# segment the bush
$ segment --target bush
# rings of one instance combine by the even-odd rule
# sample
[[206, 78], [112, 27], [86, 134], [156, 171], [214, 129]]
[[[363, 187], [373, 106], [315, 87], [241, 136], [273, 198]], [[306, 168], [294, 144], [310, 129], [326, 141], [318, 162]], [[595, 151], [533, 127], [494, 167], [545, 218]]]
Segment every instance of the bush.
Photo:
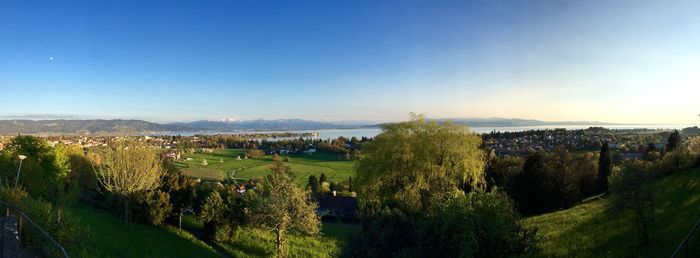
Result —
[[263, 156], [263, 151], [258, 149], [248, 149], [250, 150], [246, 150], [245, 155], [247, 157], [254, 158], [258, 158]]
[[[475, 192], [451, 200], [432, 216], [423, 216], [419, 214], [409, 215], [395, 209], [387, 209], [379, 210], [378, 215], [363, 223], [363, 231], [359, 236], [349, 243], [344, 252], [344, 256], [349, 257], [459, 257], [513, 257], [535, 252], [535, 231], [526, 229], [520, 223], [520, 218], [513, 205], [512, 201], [504, 194], [500, 192]], [[370, 208], [371, 204], [364, 208]]]
[[157, 226], [163, 224], [164, 219], [171, 213], [173, 207], [170, 201], [170, 197], [168, 193], [158, 190], [152, 190], [137, 194], [133, 201], [136, 205], [131, 206], [134, 218], [136, 221], [149, 223]]
[[668, 153], [661, 159], [659, 166], [662, 173], [666, 175], [671, 174], [675, 172], [689, 168], [695, 165], [696, 160], [688, 149], [680, 148], [676, 150]]
[[[49, 202], [41, 199], [35, 199], [30, 197], [21, 189], [16, 189], [3, 186], [0, 190], [0, 198], [9, 202], [9, 204], [15, 206], [21, 210], [58, 242], [70, 253], [83, 253], [86, 249], [84, 238], [89, 236], [89, 230], [79, 223], [81, 222], [74, 215], [60, 207], [55, 206]], [[36, 229], [28, 223], [24, 223], [20, 238], [24, 245], [48, 257], [59, 256], [58, 249]]]

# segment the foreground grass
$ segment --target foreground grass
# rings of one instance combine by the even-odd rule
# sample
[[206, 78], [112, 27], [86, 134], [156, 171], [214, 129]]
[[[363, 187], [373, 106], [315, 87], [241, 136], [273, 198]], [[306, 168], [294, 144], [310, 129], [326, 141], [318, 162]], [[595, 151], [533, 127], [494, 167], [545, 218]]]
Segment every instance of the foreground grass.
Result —
[[[293, 234], [287, 234], [287, 248], [291, 257], [337, 257], [343, 246], [354, 234], [358, 233], [360, 229], [358, 225], [331, 223], [324, 223], [321, 236], [319, 237], [310, 237]], [[231, 243], [213, 243], [222, 252], [231, 257], [269, 257], [271, 252], [275, 250], [275, 237], [273, 233], [259, 229], [251, 228], [242, 228], [236, 233], [235, 240]], [[183, 227], [193, 232], [201, 231], [202, 227], [202, 223], [193, 216], [186, 216], [183, 220]]]
[[[341, 251], [341, 249], [348, 237], [359, 230], [357, 226], [343, 225], [327, 223], [324, 226], [323, 236], [315, 238], [290, 234], [287, 235], [287, 246], [290, 257], [337, 257]], [[270, 251], [275, 249], [275, 236], [270, 232], [257, 229], [243, 229], [237, 234], [236, 239], [233, 243], [217, 243], [217, 245], [229, 255], [233, 257], [269, 257]]]
[[[198, 153], [184, 155], [182, 159], [191, 158], [189, 161], [185, 160], [177, 161], [176, 164], [181, 169], [184, 174], [197, 178], [213, 181], [218, 181], [227, 178], [227, 172], [236, 171], [235, 177], [242, 178], [246, 178], [263, 177], [269, 173], [273, 162], [272, 156], [268, 155], [255, 159], [241, 160], [237, 160], [237, 157], [244, 157], [244, 151], [239, 149], [219, 149], [210, 154]], [[323, 172], [331, 181], [341, 181], [346, 180], [350, 177], [355, 175], [354, 169], [355, 161], [351, 161], [343, 160], [341, 155], [332, 153], [318, 152], [313, 154], [291, 155], [286, 157], [290, 160], [284, 164], [289, 166], [296, 180], [300, 184], [305, 185], [309, 175], [315, 175], [318, 177]], [[200, 163], [206, 158], [208, 165], [204, 166]]]
[[74, 214], [79, 217], [82, 224], [89, 227], [90, 235], [84, 238], [88, 249], [82, 256], [91, 257], [217, 257], [216, 253], [213, 248], [198, 240], [193, 235], [186, 231], [171, 227], [157, 227], [139, 224], [131, 224], [123, 225], [120, 219], [108, 213], [94, 209], [86, 205], [79, 205], [71, 209]]
[[[538, 228], [539, 245], [545, 256], [556, 257], [669, 257], [695, 223], [700, 217], [700, 168], [681, 172], [655, 180], [652, 187], [655, 195], [654, 223], [651, 242], [647, 245], [641, 246], [638, 242], [637, 232], [631, 214], [623, 214], [615, 217], [605, 211], [607, 200], [601, 199], [566, 210], [528, 218], [524, 220], [525, 226]], [[700, 252], [698, 245], [700, 241], [695, 241], [690, 244], [696, 249], [690, 252], [696, 254]]]

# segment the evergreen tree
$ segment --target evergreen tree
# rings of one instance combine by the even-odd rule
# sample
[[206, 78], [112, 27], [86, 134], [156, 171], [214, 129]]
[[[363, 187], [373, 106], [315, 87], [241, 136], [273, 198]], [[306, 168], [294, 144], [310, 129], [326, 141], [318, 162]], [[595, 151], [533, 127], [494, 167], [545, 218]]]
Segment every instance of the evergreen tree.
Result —
[[320, 175], [319, 182], [321, 184], [325, 182], [327, 182], [327, 178], [325, 174], [323, 173]]
[[612, 171], [612, 161], [610, 155], [609, 146], [607, 142], [602, 145], [600, 153], [597, 181], [598, 190], [601, 192], [608, 192], [608, 178]]
[[314, 193], [318, 193], [320, 190], [320, 184], [318, 178], [314, 175], [310, 175], [308, 179], [307, 188], [311, 190], [313, 194]]
[[674, 131], [669, 137], [666, 146], [667, 151], [669, 151], [669, 152], [674, 150], [679, 146], [681, 142], [681, 138], [680, 134], [678, 130], [674, 130]]

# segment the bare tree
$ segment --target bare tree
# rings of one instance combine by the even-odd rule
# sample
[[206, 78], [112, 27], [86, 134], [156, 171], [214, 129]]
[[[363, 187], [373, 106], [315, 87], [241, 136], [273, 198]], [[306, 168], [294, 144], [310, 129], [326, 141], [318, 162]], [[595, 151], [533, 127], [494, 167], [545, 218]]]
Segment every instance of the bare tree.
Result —
[[294, 180], [289, 173], [289, 168], [285, 166], [280, 162], [276, 162], [272, 169], [272, 173], [268, 176], [265, 184], [266, 188], [263, 193], [262, 197], [263, 199], [262, 204], [254, 213], [253, 218], [256, 223], [266, 229], [276, 234], [276, 253], [277, 257], [286, 257], [287, 255], [285, 248], [286, 242], [285, 235], [287, 231], [310, 235], [317, 235], [321, 227], [320, 217], [315, 213], [318, 206], [302, 188], [296, 184]]
[[117, 196], [123, 201], [124, 207], [124, 223], [128, 223], [129, 200], [134, 194], [145, 191], [154, 189], [161, 185], [161, 177], [164, 172], [158, 153], [153, 149], [139, 145], [135, 142], [126, 140], [122, 142], [117, 142], [109, 146], [106, 151], [102, 154], [102, 163], [96, 171], [98, 180], [103, 189]]

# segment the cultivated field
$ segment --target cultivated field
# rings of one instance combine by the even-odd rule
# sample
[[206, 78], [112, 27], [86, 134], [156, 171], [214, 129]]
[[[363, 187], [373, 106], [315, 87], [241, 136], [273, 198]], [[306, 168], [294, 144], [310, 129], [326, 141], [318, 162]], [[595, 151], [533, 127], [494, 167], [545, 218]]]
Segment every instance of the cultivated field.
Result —
[[[271, 154], [255, 159], [244, 159], [244, 150], [236, 149], [224, 149], [222, 150], [214, 150], [212, 154], [198, 153], [183, 155], [182, 159], [174, 163], [181, 169], [184, 174], [205, 180], [214, 181], [222, 180], [233, 174], [235, 178], [242, 178], [246, 179], [258, 177], [263, 177], [268, 174], [273, 163]], [[337, 154], [321, 152], [311, 154], [293, 155], [283, 156], [290, 160], [283, 164], [289, 166], [297, 181], [301, 184], [306, 184], [309, 175], [315, 175], [318, 177], [323, 172], [332, 181], [339, 181], [346, 180], [350, 177], [355, 175], [354, 169], [355, 161], [344, 160], [341, 155]], [[208, 165], [202, 165], [202, 161], [206, 159]], [[242, 160], [236, 160], [239, 155]], [[185, 160], [190, 157], [192, 160]]]

